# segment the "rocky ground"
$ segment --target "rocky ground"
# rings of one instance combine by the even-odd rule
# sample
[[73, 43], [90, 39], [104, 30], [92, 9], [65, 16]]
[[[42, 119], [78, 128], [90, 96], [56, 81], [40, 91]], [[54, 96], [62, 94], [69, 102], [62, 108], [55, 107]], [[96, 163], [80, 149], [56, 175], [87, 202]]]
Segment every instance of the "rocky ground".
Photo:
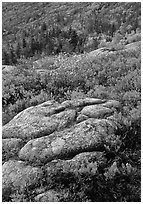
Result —
[[[3, 183], [2, 187], [3, 191], [3, 196], [8, 198], [17, 191], [24, 192], [25, 188], [34, 190], [34, 201], [60, 201], [60, 199], [64, 194], [64, 192], [57, 192], [53, 189], [45, 189], [45, 182], [50, 183], [51, 181], [50, 176], [57, 173], [59, 169], [65, 172], [71, 172], [75, 174], [79, 171], [82, 171], [81, 166], [86, 165], [94, 174], [101, 165], [106, 164], [107, 158], [104, 157], [104, 151], [110, 151], [110, 149], [116, 149], [120, 147], [121, 141], [114, 134], [121, 128], [121, 124], [117, 121], [116, 116], [120, 111], [121, 105], [118, 101], [112, 100], [104, 100], [93, 98], [84, 98], [86, 99], [71, 100], [60, 103], [53, 101], [48, 101], [36, 106], [28, 108], [18, 114], [8, 123], [3, 128], [3, 140], [2, 138], [3, 146], [2, 145], [3, 153]], [[116, 162], [112, 165], [116, 166]], [[42, 184], [43, 188], [39, 188]]]

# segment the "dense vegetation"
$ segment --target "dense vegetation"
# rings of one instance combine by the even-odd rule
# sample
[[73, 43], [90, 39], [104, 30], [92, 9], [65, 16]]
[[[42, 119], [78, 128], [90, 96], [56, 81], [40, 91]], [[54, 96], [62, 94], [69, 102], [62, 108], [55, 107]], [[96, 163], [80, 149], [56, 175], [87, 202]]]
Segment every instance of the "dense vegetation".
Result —
[[13, 64], [17, 63], [17, 60], [23, 56], [27, 58], [37, 55], [46, 54], [44, 55], [58, 54], [62, 52], [71, 53], [75, 52], [80, 53], [86, 50], [95, 49], [99, 46], [103, 46], [104, 42], [111, 42], [114, 35], [116, 34], [117, 41], [124, 40], [126, 44], [128, 42], [126, 34], [140, 30], [141, 23], [140, 14], [140, 3], [89, 3], [55, 3], [30, 3], [4, 3], [3, 6], [3, 64]]
[[[125, 45], [133, 42], [140, 41], [140, 11], [141, 7], [140, 3], [37, 3], [16, 3], [3, 3], [3, 64], [16, 64], [17, 68], [12, 74], [3, 74], [3, 96], [2, 100], [3, 104], [3, 125], [7, 123], [19, 112], [30, 106], [38, 104], [47, 100], [53, 99], [61, 102], [67, 99], [90, 97], [113, 99], [120, 101], [123, 106], [122, 113], [116, 117], [122, 121], [123, 129], [116, 135], [122, 139], [122, 145], [109, 160], [106, 167], [101, 167], [101, 171], [95, 174], [83, 167], [82, 173], [75, 175], [64, 175], [61, 171], [58, 177], [51, 175], [52, 184], [46, 184], [48, 189], [52, 188], [61, 190], [65, 189], [65, 199], [60, 201], [99, 201], [109, 202], [113, 201], [124, 202], [140, 202], [140, 171], [141, 129], [141, 115], [140, 111], [141, 103], [141, 62], [140, 49], [136, 50], [124, 50]], [[35, 58], [52, 54], [57, 64], [58, 69], [53, 72], [48, 72], [42, 75], [38, 74], [33, 68], [32, 62]], [[118, 51], [109, 56], [95, 57], [97, 59], [87, 60], [85, 52], [107, 46]], [[22, 195], [16, 195], [13, 201], [32, 201], [32, 193], [27, 191]], [[105, 176], [103, 172], [104, 168], [109, 168], [111, 164], [116, 161], [120, 170], [114, 174], [114, 169], [109, 171], [109, 175]], [[17, 19], [13, 18], [15, 10], [19, 14]], [[129, 169], [125, 164], [130, 163]], [[66, 9], [66, 16], [63, 15]], [[48, 14], [52, 7], [52, 12]], [[107, 151], [104, 156], [108, 156]], [[54, 25], [51, 24], [54, 19]], [[70, 53], [70, 56], [64, 53]], [[27, 4], [29, 5], [25, 11]]]

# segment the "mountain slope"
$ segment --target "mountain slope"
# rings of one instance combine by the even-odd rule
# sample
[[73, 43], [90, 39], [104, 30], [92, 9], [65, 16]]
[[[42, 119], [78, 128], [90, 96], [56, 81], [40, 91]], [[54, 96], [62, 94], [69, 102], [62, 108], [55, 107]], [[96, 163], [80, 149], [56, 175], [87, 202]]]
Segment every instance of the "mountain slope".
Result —
[[56, 55], [62, 52], [67, 53], [81, 53], [90, 51], [102, 47], [112, 47], [109, 43], [115, 44], [122, 40], [122, 44], [128, 44], [128, 34], [137, 33], [133, 40], [136, 41], [140, 40], [140, 32], [141, 22], [140, 24], [141, 8], [140, 3], [115, 3], [99, 2], [101, 3], [93, 2], [59, 2], [55, 3], [49, 2], [42, 2], [36, 3], [28, 2], [29, 3], [21, 2], [10, 3], [3, 3], [2, 18], [3, 16], [3, 64], [11, 65], [18, 63], [18, 60], [23, 57], [28, 58], [38, 55]]
[[[100, 19], [101, 17], [105, 20], [114, 21], [120, 20], [120, 24], [126, 20], [126, 22], [130, 20], [130, 23], [133, 24], [135, 20], [138, 21], [140, 20], [140, 16], [141, 8], [140, 3], [108, 3], [100, 2], [102, 3], [88, 2], [59, 2], [55, 3], [49, 2], [42, 2], [36, 3], [28, 2], [5, 2], [2, 7], [3, 27], [3, 32], [4, 30], [8, 31], [8, 35], [10, 34], [14, 34], [22, 29], [28, 28], [37, 24], [40, 24], [45, 21], [48, 26], [52, 25], [55, 23], [61, 23], [62, 27], [67, 26], [72, 23], [75, 24], [79, 21], [82, 27], [86, 26], [87, 20], [94, 20], [95, 16], [91, 15], [94, 14], [98, 15]], [[81, 27], [75, 27], [79, 29]], [[75, 23], [74, 20], [76, 20], [77, 22]]]

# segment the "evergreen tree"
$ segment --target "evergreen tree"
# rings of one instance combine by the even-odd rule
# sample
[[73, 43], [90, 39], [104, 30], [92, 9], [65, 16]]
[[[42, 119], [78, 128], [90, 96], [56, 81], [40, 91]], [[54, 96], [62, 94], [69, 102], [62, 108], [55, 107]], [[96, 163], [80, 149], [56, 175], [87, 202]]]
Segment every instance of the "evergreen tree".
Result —
[[113, 36], [116, 30], [116, 26], [115, 22], [112, 22], [110, 26], [110, 33], [113, 38]]
[[4, 50], [2, 50], [2, 64], [5, 65], [9, 65], [10, 61], [9, 62], [9, 57], [8, 53]]
[[17, 62], [16, 55], [15, 55], [13, 47], [11, 46], [9, 53], [9, 56], [11, 64], [16, 64]]
[[32, 36], [31, 41], [31, 46], [30, 44], [31, 50], [31, 54], [34, 55], [36, 50], [36, 47], [35, 40]]
[[71, 31], [70, 36], [70, 40], [69, 41], [72, 46], [73, 46], [73, 50], [74, 52], [78, 43], [78, 36], [75, 30], [71, 30], [70, 33]]
[[47, 26], [45, 22], [43, 22], [43, 24], [41, 26], [41, 31], [46, 31], [47, 30]]
[[20, 58], [21, 54], [21, 47], [19, 42], [17, 42], [15, 50], [15, 55], [16, 53], [17, 58]]
[[27, 43], [24, 37], [22, 40], [22, 47], [25, 48], [26, 48]]

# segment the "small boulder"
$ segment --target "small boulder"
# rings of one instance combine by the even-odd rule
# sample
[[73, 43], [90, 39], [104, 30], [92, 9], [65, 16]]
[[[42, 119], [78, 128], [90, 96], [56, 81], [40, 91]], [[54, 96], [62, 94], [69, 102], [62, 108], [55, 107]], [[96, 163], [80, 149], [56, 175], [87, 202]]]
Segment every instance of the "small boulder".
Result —
[[91, 106], [87, 106], [82, 109], [81, 114], [85, 115], [92, 118], [104, 118], [105, 116], [109, 116], [113, 114], [113, 110], [112, 110], [109, 108], [104, 107], [100, 105], [89, 105]]
[[41, 137], [45, 135], [48, 135], [52, 133], [57, 130], [64, 128], [72, 124], [75, 119], [76, 115], [76, 111], [74, 110], [65, 110], [64, 112], [64, 107], [60, 105], [55, 105], [55, 107], [52, 106], [54, 105], [49, 106], [44, 104], [45, 105], [41, 106], [31, 107], [23, 111], [16, 116], [8, 123], [4, 126], [3, 127], [3, 138], [19, 138], [29, 140], [33, 138]]
[[17, 69], [17, 67], [16, 66], [8, 65], [2, 65], [2, 70], [3, 74], [6, 73], [10, 73]]
[[101, 104], [107, 101], [105, 100], [94, 98], [84, 98], [86, 99], [82, 99], [68, 100], [63, 102], [62, 105], [64, 105], [68, 108], [72, 108], [70, 107], [74, 108], [78, 107], [82, 107], [95, 104]]
[[54, 190], [48, 190], [47, 192], [40, 194], [35, 197], [35, 201], [38, 202], [60, 202], [61, 198], [63, 198], [64, 195], [61, 193]]
[[114, 100], [110, 100], [101, 105], [104, 107], [110, 108], [114, 108], [118, 110], [121, 108], [121, 103], [118, 101]]
[[10, 138], [8, 139], [2, 139], [2, 157], [3, 161], [6, 161], [13, 157], [13, 158], [17, 156], [20, 149], [22, 148], [23, 144], [23, 140], [16, 138]]
[[77, 175], [83, 173], [92, 174], [96, 174], [98, 169], [98, 167], [105, 166], [106, 162], [106, 158], [104, 156], [103, 152], [84, 152], [77, 155], [71, 159], [66, 160], [62, 160], [58, 159], [59, 160], [54, 160], [46, 164], [45, 168], [46, 168], [45, 170], [47, 174], [47, 179], [48, 183], [52, 182], [51, 179], [52, 175], [57, 176], [55, 175], [59, 176], [59, 172], [65, 173], [66, 174], [71, 173]]
[[125, 45], [125, 50], [128, 51], [137, 51], [141, 49], [141, 41], [136, 41], [138, 42], [135, 42]]
[[41, 169], [37, 167], [33, 167], [29, 165], [25, 165], [27, 164], [22, 161], [10, 160], [3, 164], [2, 171], [3, 177], [2, 181], [2, 185], [3, 195], [6, 191], [7, 193], [7, 189], [11, 192], [13, 192], [17, 190], [21, 192], [30, 187], [37, 186], [39, 185], [43, 177], [43, 173]]
[[117, 166], [117, 162], [116, 161], [114, 162], [113, 163], [109, 168], [104, 174], [104, 175], [106, 178], [107, 179], [113, 179], [116, 174], [120, 173], [120, 172]]
[[77, 123], [79, 123], [83, 121], [88, 119], [88, 116], [81, 114], [79, 114], [76, 120]]

